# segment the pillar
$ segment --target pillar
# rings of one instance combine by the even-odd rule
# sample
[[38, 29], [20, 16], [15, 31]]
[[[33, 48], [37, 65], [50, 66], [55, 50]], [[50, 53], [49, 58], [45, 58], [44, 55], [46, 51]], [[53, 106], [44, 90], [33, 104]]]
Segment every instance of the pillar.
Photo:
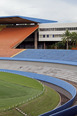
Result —
[[44, 49], [46, 49], [46, 45], [44, 41]]
[[37, 37], [37, 29], [35, 32], [34, 44], [34, 48], [37, 49], [38, 40]]

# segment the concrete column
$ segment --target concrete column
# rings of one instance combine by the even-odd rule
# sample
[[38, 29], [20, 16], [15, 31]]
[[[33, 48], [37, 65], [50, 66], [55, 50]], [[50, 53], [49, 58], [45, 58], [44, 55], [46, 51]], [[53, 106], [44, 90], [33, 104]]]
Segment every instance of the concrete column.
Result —
[[44, 49], [46, 49], [46, 45], [44, 41]]
[[37, 31], [35, 31], [35, 35], [34, 42], [34, 48], [37, 49], [38, 40], [37, 37]]

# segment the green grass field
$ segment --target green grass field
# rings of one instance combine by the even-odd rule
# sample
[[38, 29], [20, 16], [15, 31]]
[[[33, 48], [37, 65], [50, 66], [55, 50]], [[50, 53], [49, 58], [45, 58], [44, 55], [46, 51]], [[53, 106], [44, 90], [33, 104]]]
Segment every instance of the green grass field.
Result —
[[27, 101], [28, 99], [33, 97], [40, 93], [43, 89], [42, 83], [41, 85], [38, 81], [37, 81], [33, 79], [26, 77], [14, 74], [8, 73], [0, 72], [0, 110], [8, 109], [10, 106], [10, 108], [16, 105], [18, 105], [22, 103]]
[[[0, 107], [1, 113], [0, 111], [0, 116], [24, 116], [16, 110], [15, 107], [17, 107], [23, 111], [24, 112], [28, 114], [28, 116], [37, 116], [41, 114], [51, 110], [55, 108], [58, 104], [60, 100], [59, 94], [57, 92], [50, 88], [46, 86], [45, 85], [45, 89], [43, 93], [44, 94], [42, 94], [34, 99], [29, 101], [27, 101], [28, 99], [33, 97], [39, 94], [43, 91], [43, 85], [36, 80], [26, 77], [14, 74], [8, 73], [0, 72]], [[12, 109], [4, 111], [2, 110], [7, 109], [9, 108], [9, 107]]]
[[45, 87], [45, 93], [44, 91], [43, 95], [40, 96], [36, 99], [32, 101], [31, 101], [27, 104], [25, 104], [19, 107], [21, 110], [27, 114], [29, 115], [27, 116], [37, 116], [44, 113], [49, 111], [55, 108], [58, 104], [60, 100], [60, 97], [58, 93], [52, 89], [46, 86]]

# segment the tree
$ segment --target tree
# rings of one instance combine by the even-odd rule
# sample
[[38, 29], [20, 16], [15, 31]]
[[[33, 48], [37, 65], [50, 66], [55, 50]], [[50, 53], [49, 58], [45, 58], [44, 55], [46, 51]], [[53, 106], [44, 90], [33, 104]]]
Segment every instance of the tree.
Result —
[[73, 43], [73, 47], [76, 47], [77, 43], [77, 33], [76, 32], [72, 32], [70, 38], [71, 36], [71, 42]]
[[60, 49], [64, 49], [65, 47], [65, 43], [60, 41], [61, 42], [57, 42], [57, 48]]
[[67, 50], [69, 47], [69, 43], [71, 40], [70, 36], [71, 38], [71, 34], [67, 29], [66, 31], [63, 35], [62, 40], [65, 44], [66, 42], [66, 46]]

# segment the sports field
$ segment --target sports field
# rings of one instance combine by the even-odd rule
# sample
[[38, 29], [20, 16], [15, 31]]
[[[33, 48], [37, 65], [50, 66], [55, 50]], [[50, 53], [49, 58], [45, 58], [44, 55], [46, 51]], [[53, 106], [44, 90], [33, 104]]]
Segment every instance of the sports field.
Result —
[[44, 87], [41, 83], [36, 80], [23, 76], [9, 73], [4, 72], [0, 72], [0, 116], [24, 116], [16, 110], [15, 107], [17, 107], [23, 111], [25, 113], [26, 113], [31, 116], [37, 116], [43, 113], [53, 109], [58, 105], [60, 98], [58, 93], [52, 89], [46, 86]]
[[14, 74], [7, 73], [1, 72], [0, 73], [0, 110], [2, 110], [10, 108], [15, 106], [16, 105], [23, 104], [21, 103], [27, 102], [27, 100], [41, 93], [43, 89], [42, 83], [41, 85], [38, 81], [37, 81], [33, 79], [26, 77]]

